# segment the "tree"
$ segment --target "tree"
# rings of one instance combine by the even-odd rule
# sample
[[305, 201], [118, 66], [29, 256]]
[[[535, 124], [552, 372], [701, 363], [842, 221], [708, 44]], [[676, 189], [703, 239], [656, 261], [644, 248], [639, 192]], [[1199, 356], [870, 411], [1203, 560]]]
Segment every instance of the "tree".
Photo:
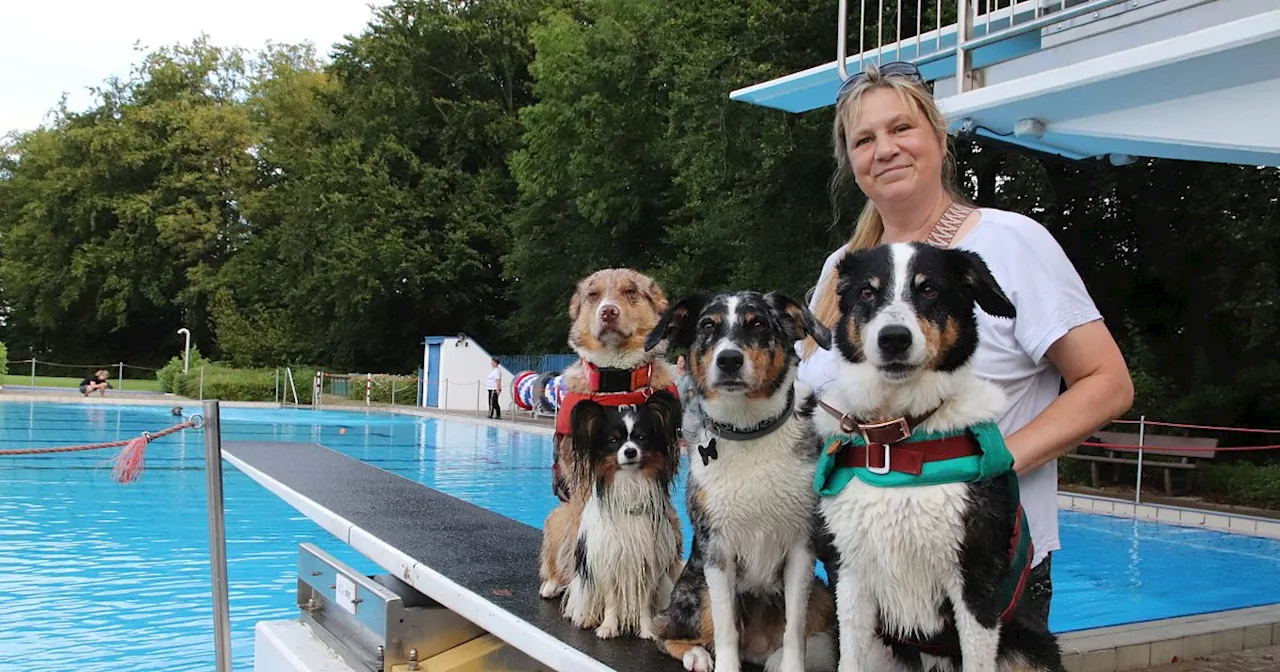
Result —
[[4, 179], [0, 183], [0, 280], [10, 312], [5, 326], [15, 350], [93, 356], [130, 352], [135, 358], [157, 360], [162, 342], [154, 334], [169, 334], [182, 323], [206, 340], [207, 306], [215, 274], [231, 253], [241, 220], [235, 196], [254, 165], [245, 151], [254, 143], [253, 128], [236, 99], [244, 90], [242, 53], [213, 47], [203, 37], [188, 45], [160, 49], [147, 55], [128, 80], [112, 79], [96, 91], [98, 105], [81, 113], [61, 106], [51, 127], [22, 134], [5, 147]]

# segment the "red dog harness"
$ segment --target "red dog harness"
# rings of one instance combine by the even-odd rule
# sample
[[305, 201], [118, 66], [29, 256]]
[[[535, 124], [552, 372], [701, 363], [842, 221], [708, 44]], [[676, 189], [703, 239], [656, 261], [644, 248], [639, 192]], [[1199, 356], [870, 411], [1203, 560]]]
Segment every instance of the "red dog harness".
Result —
[[[581, 360], [586, 370], [590, 393], [566, 392], [560, 403], [556, 418], [555, 427], [554, 445], [559, 447], [562, 437], [573, 434], [570, 420], [573, 407], [580, 401], [589, 399], [605, 406], [641, 405], [654, 393], [652, 385], [653, 363], [631, 370], [606, 368], [602, 369], [587, 361]], [[557, 496], [564, 501], [568, 501], [567, 491], [562, 490], [562, 471], [558, 461], [558, 450], [554, 451], [553, 474]], [[679, 398], [678, 388], [672, 383], [662, 389]]]

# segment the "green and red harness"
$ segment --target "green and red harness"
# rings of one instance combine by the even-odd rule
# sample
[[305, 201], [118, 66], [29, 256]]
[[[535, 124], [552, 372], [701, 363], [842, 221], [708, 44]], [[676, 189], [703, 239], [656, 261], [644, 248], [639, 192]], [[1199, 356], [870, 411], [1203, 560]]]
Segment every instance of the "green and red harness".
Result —
[[[997, 426], [987, 422], [948, 432], [923, 432], [912, 429], [926, 418], [906, 418], [876, 423], [860, 423], [824, 404], [819, 404], [828, 412], [840, 419], [842, 432], [828, 437], [818, 463], [813, 486], [818, 495], [828, 497], [838, 495], [853, 478], [875, 487], [907, 487], [979, 481], [996, 478], [1005, 478], [1012, 503], [1017, 503], [1011, 512], [1012, 535], [1009, 550], [1010, 566], [997, 597], [1003, 607], [999, 622], [1006, 623], [1011, 619], [1025, 587], [1034, 555], [1034, 548], [1026, 516], [1021, 503], [1018, 477], [1013, 468], [1014, 461]], [[927, 653], [946, 654], [941, 648], [922, 642], [902, 640], [906, 643]]]

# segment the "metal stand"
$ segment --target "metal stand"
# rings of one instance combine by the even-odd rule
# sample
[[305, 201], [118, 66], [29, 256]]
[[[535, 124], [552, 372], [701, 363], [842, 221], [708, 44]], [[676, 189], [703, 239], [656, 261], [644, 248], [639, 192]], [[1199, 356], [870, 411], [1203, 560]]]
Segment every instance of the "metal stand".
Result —
[[216, 665], [217, 672], [231, 672], [231, 648], [224, 510], [219, 404], [219, 400], [207, 400], [203, 402], [205, 441], [205, 461], [207, 480], [210, 559], [212, 585]]

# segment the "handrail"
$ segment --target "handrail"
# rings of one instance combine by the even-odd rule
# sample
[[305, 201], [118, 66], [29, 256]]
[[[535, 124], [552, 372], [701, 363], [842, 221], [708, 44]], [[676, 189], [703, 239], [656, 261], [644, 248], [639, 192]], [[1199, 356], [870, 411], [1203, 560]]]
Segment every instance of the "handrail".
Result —
[[[942, 0], [936, 0], [937, 28], [935, 50], [926, 56], [921, 54], [923, 5], [926, 0], [917, 0], [914, 62], [931, 61], [956, 55], [957, 93], [963, 93], [976, 87], [972, 62], [972, 52], [985, 46], [1124, 3], [1129, 0], [1091, 0], [1069, 8], [1063, 2], [1057, 3], [1061, 10], [1047, 14], [1042, 13], [1042, 0], [1030, 0], [1033, 18], [1017, 24], [1019, 0], [1010, 0], [1007, 8], [1000, 6], [1000, 0], [957, 0], [956, 41], [953, 47], [941, 48], [942, 23], [941, 18]], [[838, 0], [836, 66], [842, 84], [850, 77], [846, 62], [848, 57], [848, 0]], [[872, 50], [876, 52], [877, 62], [886, 47], [883, 37], [884, 0], [879, 0], [879, 13], [877, 17], [877, 40]], [[865, 0], [860, 0], [864, 5], [859, 10], [859, 59], [866, 59], [867, 50], [865, 42]], [[901, 25], [903, 0], [897, 0], [896, 20], [897, 24], [896, 40], [892, 42], [900, 52], [904, 44]], [[1007, 10], [1009, 25], [993, 32], [991, 28], [991, 20]], [[974, 28], [984, 16], [987, 29], [982, 36], [973, 36]], [[977, 13], [985, 6], [985, 15]]]
[[[846, 56], [847, 30], [847, 0], [839, 0], [838, 7], [837, 48], [837, 69], [842, 85], [848, 78], [848, 74], [845, 62]], [[860, 48], [859, 53], [863, 50]]]
[[[987, 33], [980, 37], [972, 38], [959, 43], [961, 49], [967, 51], [991, 44], [1011, 36], [1015, 36], [1083, 15], [1104, 9], [1114, 5], [1121, 4], [1130, 0], [1092, 0], [1085, 3], [1050, 14], [1044, 14], [1034, 19], [991, 33]], [[971, 0], [957, 0], [961, 6], [969, 4]], [[992, 12], [988, 11], [987, 17], [991, 16]]]
[[224, 506], [219, 401], [215, 399], [203, 402], [205, 433], [205, 462], [207, 481], [210, 564], [214, 622], [216, 672], [232, 672], [232, 652], [231, 643]]
[[[295, 380], [290, 367], [286, 367], [285, 376], [286, 382], [293, 391], [295, 408], [296, 407], [300, 406], [300, 398], [297, 392]], [[288, 390], [286, 390], [284, 403], [287, 403], [287, 394]]]

